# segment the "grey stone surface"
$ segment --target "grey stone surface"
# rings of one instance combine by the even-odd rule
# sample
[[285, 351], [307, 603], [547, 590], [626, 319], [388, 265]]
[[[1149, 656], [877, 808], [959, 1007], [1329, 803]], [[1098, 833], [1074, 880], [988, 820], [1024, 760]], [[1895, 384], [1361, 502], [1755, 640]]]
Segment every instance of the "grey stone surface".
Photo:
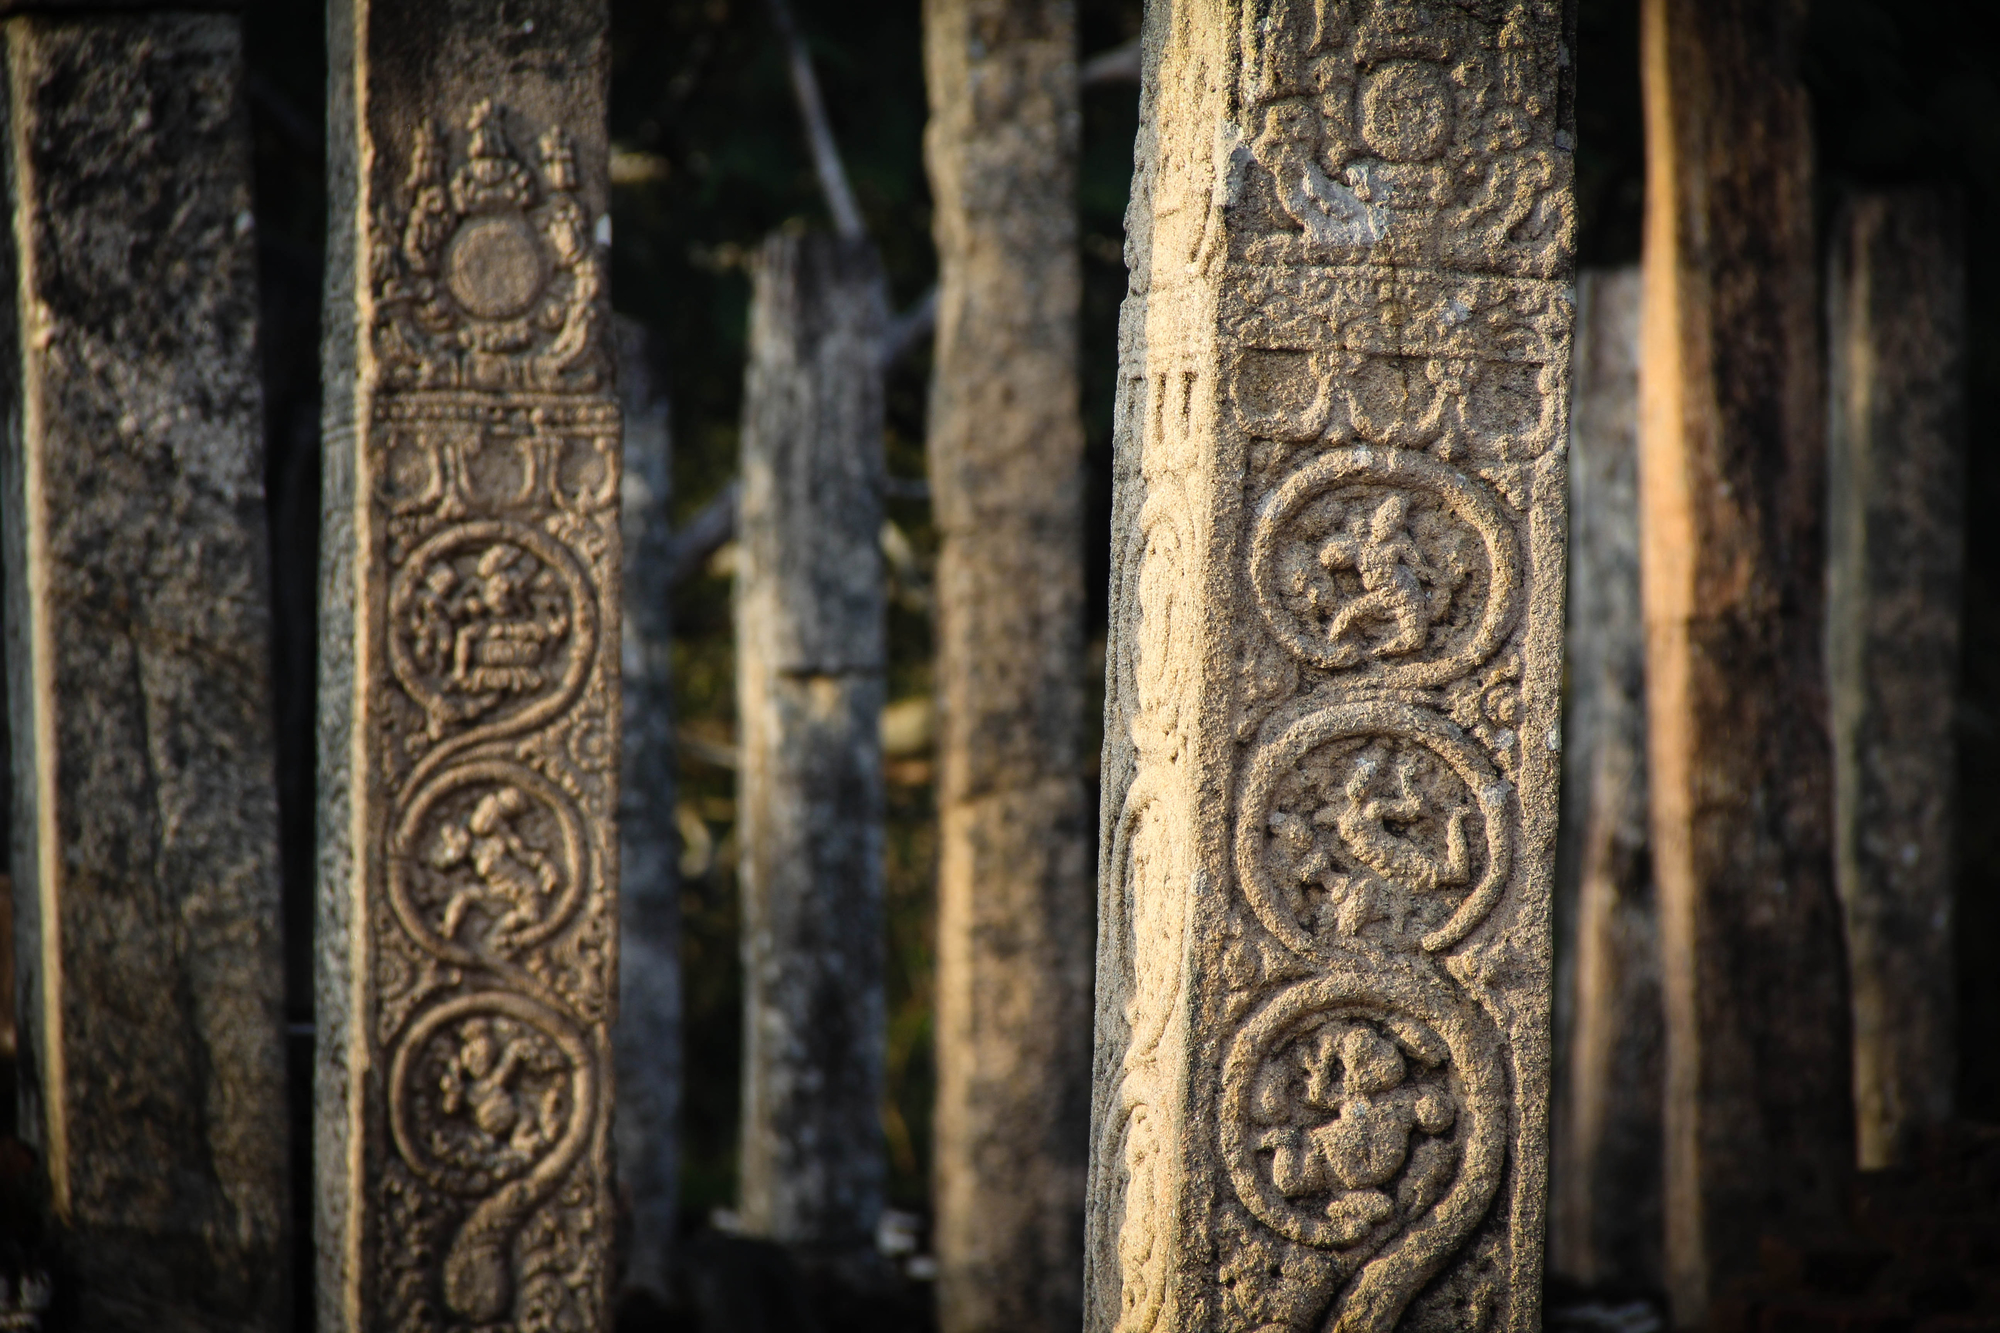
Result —
[[621, 522], [625, 544], [622, 653], [624, 745], [620, 806], [620, 1007], [614, 1042], [618, 1090], [614, 1130], [620, 1195], [630, 1211], [630, 1237], [625, 1256], [625, 1283], [663, 1298], [669, 1296], [678, 1212], [678, 1151], [683, 1078], [678, 855], [680, 841], [675, 822], [677, 776], [672, 683], [672, 594], [677, 555], [669, 518], [672, 476], [671, 415], [653, 356], [653, 341], [641, 325], [618, 318], [619, 384], [624, 429]]
[[235, 18], [184, 14], [6, 20], [5, 172], [14, 222], [6, 241], [4, 501], [7, 638], [23, 1128], [48, 1168], [66, 1289], [80, 1328], [115, 1330], [279, 1329], [288, 1325], [289, 1214], [269, 595], [249, 153]]
[[1648, 174], [1641, 365], [1641, 572], [1646, 641], [1648, 775], [1665, 1015], [1665, 1271], [1674, 1324], [1699, 1328], [1735, 1281], [1757, 1271], [1765, 1239], [1818, 1235], [1835, 1220], [1853, 1151], [1845, 974], [1829, 844], [1832, 804], [1824, 668], [1825, 440], [1809, 104], [1799, 67], [1805, 8], [1801, 0], [1750, 6], [1731, 0], [1645, 0], [1642, 15]]
[[1207, 2], [1149, 8], [1121, 340], [1099, 923], [1097, 1049], [1085, 1327], [1094, 1330], [1535, 1330], [1540, 1314], [1550, 1011], [1549, 876], [1556, 829], [1573, 222], [1563, 6], [1554, 0], [1503, 6], [1396, 0], [1351, 6]]
[[1556, 886], [1559, 949], [1556, 1100], [1552, 1133], [1550, 1253], [1551, 1270], [1580, 1284], [1629, 1291], [1661, 1289], [1662, 1015], [1645, 775], [1644, 639], [1641, 619], [1637, 480], [1639, 273], [1635, 266], [1579, 274], [1569, 458], [1570, 528], [1562, 832]]
[[1957, 755], [1953, 723], [1958, 700], [1966, 505], [1966, 297], [1963, 222], [1955, 199], [1932, 189], [1859, 193], [1836, 216], [1828, 274], [1829, 386], [1829, 543], [1827, 640], [1834, 758], [1834, 870], [1844, 910], [1853, 1023], [1858, 1166], [1873, 1169], [1905, 1162], [1913, 1135], [1950, 1119], [1956, 1078], [1953, 917], [1957, 807]]
[[869, 1246], [882, 1204], [886, 1170], [881, 1124], [885, 1030], [880, 720], [884, 687], [884, 584], [880, 561], [883, 405], [880, 351], [884, 321], [879, 263], [867, 242], [781, 232], [768, 239], [756, 258], [745, 396], [736, 596], [744, 1032], [739, 1214], [747, 1233], [811, 1250], [854, 1251]]
[[1075, 197], [1079, 125], [1074, 7], [1070, 0], [930, 0], [924, 14], [931, 119], [926, 142], [941, 267], [928, 429], [933, 513], [941, 535], [936, 590], [940, 859], [937, 996], [938, 1097], [933, 1127], [939, 1310], [945, 1333], [1069, 1333], [1081, 1312], [1081, 1243], [1090, 1090], [1091, 842], [1083, 764], [1083, 439], [1076, 365], [1081, 284]]
[[606, 1328], [612, 1230], [612, 1026], [617, 1001], [621, 446], [606, 298], [606, 6], [584, 0], [375, 5], [337, 0], [329, 15], [329, 269], [323, 380], [326, 406], [322, 591], [317, 1141], [320, 1328]]

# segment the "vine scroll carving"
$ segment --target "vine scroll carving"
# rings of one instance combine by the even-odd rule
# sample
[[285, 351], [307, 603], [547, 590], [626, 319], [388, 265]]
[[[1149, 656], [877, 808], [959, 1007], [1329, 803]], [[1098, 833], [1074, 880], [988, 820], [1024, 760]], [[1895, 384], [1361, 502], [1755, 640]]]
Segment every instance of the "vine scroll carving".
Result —
[[1208, 0], [1150, 16], [1121, 349], [1089, 1267], [1089, 1327], [1101, 1333], [1228, 1327], [1266, 1333], [1531, 1330], [1537, 1326], [1547, 1077], [1548, 879], [1555, 809], [1571, 220], [1567, 53], [1554, 0]]
[[606, 344], [601, 15], [551, 2], [545, 28], [546, 45], [527, 53], [446, 13], [336, 7], [335, 32], [356, 44], [336, 82], [336, 105], [366, 109], [335, 133], [350, 162], [343, 252], [352, 301], [329, 319], [330, 414], [323, 749], [320, 1042], [322, 1327], [547, 1332], [604, 1327], [609, 1270], [609, 1031], [615, 994], [620, 427]]

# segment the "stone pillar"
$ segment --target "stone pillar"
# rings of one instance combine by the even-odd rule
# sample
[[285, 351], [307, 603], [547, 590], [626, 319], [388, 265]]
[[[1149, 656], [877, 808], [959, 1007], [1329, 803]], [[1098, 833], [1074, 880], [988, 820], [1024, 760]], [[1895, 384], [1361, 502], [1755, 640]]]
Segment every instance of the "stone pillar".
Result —
[[944, 1333], [1069, 1332], [1081, 1312], [1081, 1238], [1089, 1111], [1092, 857], [1083, 761], [1083, 440], [1077, 372], [1080, 278], [1075, 197], [1079, 118], [1072, 0], [929, 0], [924, 17], [931, 118], [927, 141], [941, 279], [928, 431], [933, 510], [942, 538], [936, 578], [941, 836], [937, 1000], [938, 1098], [934, 1128], [940, 1317]]
[[503, 6], [335, 3], [330, 11], [330, 217], [326, 345], [318, 1020], [319, 1326], [322, 1332], [402, 1326], [607, 1328], [611, 1202], [612, 1021], [616, 1005], [620, 635], [620, 432], [606, 300], [606, 6], [587, 0], [523, 0]]
[[1572, 218], [1568, 69], [1558, 0], [1479, 8], [1440, 0], [1383, 0], [1365, 10], [1287, 0], [1203, 1], [1149, 10], [1129, 251], [1133, 285], [1123, 313], [1106, 740], [1087, 1328], [1099, 1330], [1535, 1329], [1539, 1327], [1549, 1049], [1549, 886], [1557, 807]]
[[1579, 278], [1569, 459], [1570, 528], [1562, 852], [1558, 862], [1557, 901], [1567, 963], [1560, 969], [1558, 1078], [1551, 1178], [1551, 1268], [1584, 1286], [1653, 1291], [1660, 1287], [1662, 1023], [1645, 776], [1644, 640], [1641, 620], [1637, 483], [1639, 271], [1627, 268], [1582, 273]]
[[885, 1039], [882, 790], [879, 720], [884, 698], [884, 588], [878, 547], [883, 474], [882, 282], [879, 264], [867, 242], [780, 232], [762, 246], [755, 269], [742, 446], [743, 469], [736, 596], [744, 1026], [740, 1215], [747, 1232], [811, 1251], [846, 1252], [869, 1247], [883, 1201], [886, 1167], [881, 1127]]
[[1825, 483], [1808, 103], [1796, 66], [1803, 6], [1798, 0], [1644, 0], [1641, 28], [1648, 170], [1641, 369], [1641, 560], [1647, 656], [1649, 777], [1666, 1036], [1665, 1265], [1674, 1323], [1695, 1328], [1735, 1279], [1756, 1269], [1763, 1236], [1820, 1228], [1837, 1214], [1842, 1174], [1853, 1153], [1844, 969], [1829, 843], [1831, 795], [1822, 640]]
[[1966, 294], [1962, 221], [1955, 200], [1934, 189], [1862, 194], [1849, 200], [1836, 219], [1827, 295], [1830, 347], [1828, 643], [1835, 783], [1834, 867], [1845, 916], [1853, 1024], [1858, 1165], [1876, 1169], [1904, 1161], [1911, 1133], [1950, 1118], [1955, 1085], [1953, 919], [1957, 770], [1953, 724], [1959, 672], [1964, 544]]
[[622, 653], [624, 745], [620, 794], [620, 1005], [614, 1036], [617, 1082], [615, 1134], [619, 1190], [630, 1217], [630, 1235], [624, 1259], [625, 1284], [660, 1299], [669, 1297], [678, 1213], [679, 1138], [683, 1067], [678, 848], [675, 820], [677, 776], [672, 681], [672, 603], [676, 550], [668, 515], [673, 485], [670, 405], [652, 359], [653, 343], [642, 325], [617, 318], [619, 388], [624, 426], [621, 522], [624, 552]]
[[14, 220], [4, 245], [9, 317], [0, 322], [6, 592], [22, 1131], [43, 1157], [60, 1238], [58, 1284], [74, 1301], [76, 1327], [110, 1330], [287, 1329], [291, 1316], [280, 886], [270, 665], [270, 605], [249, 150], [238, 20], [229, 14], [158, 12], [5, 18], [4, 170]]

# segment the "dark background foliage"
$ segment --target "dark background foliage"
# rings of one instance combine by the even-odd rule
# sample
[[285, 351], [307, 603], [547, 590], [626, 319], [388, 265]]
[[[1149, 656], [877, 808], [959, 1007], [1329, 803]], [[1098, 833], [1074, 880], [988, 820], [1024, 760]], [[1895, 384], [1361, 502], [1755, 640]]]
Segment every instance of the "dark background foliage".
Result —
[[[685, 523], [734, 470], [748, 291], [745, 257], [771, 228], [826, 221], [763, 0], [613, 0], [612, 138], [628, 168], [614, 192], [613, 301], [643, 325], [672, 400], [676, 449], [674, 518]], [[277, 645], [295, 1069], [309, 1066], [313, 615], [317, 530], [317, 316], [325, 201], [322, 180], [323, 16], [315, 0], [267, 0], [246, 12], [265, 317], [271, 507], [280, 631]], [[1816, 105], [1824, 216], [1846, 188], [1915, 181], [1954, 182], [1967, 200], [1969, 238], [1992, 235], [2000, 188], [2000, 84], [1978, 41], [1979, 0], [1814, 0], [1805, 61]], [[722, 762], [734, 735], [727, 559], [685, 584], [675, 611], [681, 729], [688, 1068], [683, 1199], [692, 1221], [732, 1202], [739, 1038], [734, 871], [734, 775]], [[2000, 1120], [2000, 974], [1985, 959], [2000, 935], [2000, 525], [1982, 521], [2000, 498], [2000, 453], [1989, 447], [2000, 377], [1993, 255], [1975, 244], [1970, 257], [1974, 340], [1965, 696], [1960, 728], [1963, 799], [1960, 917], [1963, 1110]], [[828, 99], [833, 126], [899, 307], [916, 301], [936, 271], [921, 147], [925, 113], [918, 0], [794, 0]], [[934, 822], [928, 763], [914, 758], [890, 767], [890, 1097], [885, 1112], [896, 1204], [921, 1211], [928, 1179]], [[1135, 89], [1115, 84], [1086, 92], [1080, 198], [1085, 276], [1083, 402], [1089, 440], [1091, 631], [1101, 645], [1108, 552], [1108, 483], [1117, 304], [1123, 293], [1122, 226], [1136, 117]], [[1639, 251], [1643, 157], [1637, 69], [1637, 0], [1579, 0], [1578, 71], [1580, 258], [1586, 264], [1634, 263]], [[887, 507], [908, 558], [893, 559], [891, 699], [928, 693], [931, 645], [925, 604], [934, 537], [922, 499], [894, 498]], [[897, 368], [890, 383], [888, 457], [893, 476], [920, 478], [928, 358], [920, 349]], [[1097, 54], [1138, 31], [1140, 0], [1078, 0], [1082, 53]], [[300, 1124], [310, 1110], [304, 1078], [296, 1080]]]

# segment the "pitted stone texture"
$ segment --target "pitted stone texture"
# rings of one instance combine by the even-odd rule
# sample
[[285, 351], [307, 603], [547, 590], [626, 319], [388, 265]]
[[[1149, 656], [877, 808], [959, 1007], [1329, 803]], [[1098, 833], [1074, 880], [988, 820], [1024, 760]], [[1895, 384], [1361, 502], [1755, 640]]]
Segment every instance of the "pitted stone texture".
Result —
[[605, 8], [554, 0], [506, 7], [449, 0], [420, 6], [335, 4], [330, 20], [332, 216], [324, 378], [328, 422], [323, 527], [317, 1140], [320, 1327], [605, 1327], [610, 1276], [612, 1051], [616, 980], [621, 607], [619, 426], [605, 288]]
[[879, 262], [866, 242], [780, 232], [765, 241], [756, 262], [746, 383], [736, 596], [745, 1036], [739, 1212], [747, 1232], [818, 1253], [869, 1251], [883, 1201], [886, 1167], [881, 1126], [886, 1032], [880, 719], [884, 688], [884, 592], [879, 549], [883, 468], [882, 283]]
[[939, 1094], [934, 1128], [940, 1321], [946, 1333], [1071, 1331], [1081, 1308], [1080, 1250], [1088, 1131], [1091, 859], [1083, 759], [1083, 437], [1076, 366], [1081, 287], [1075, 197], [1079, 128], [1074, 7], [1070, 0], [931, 0], [924, 13], [931, 120], [926, 139], [940, 258], [940, 297], [928, 431], [933, 511], [942, 534], [937, 580], [940, 801], [938, 1032]]
[[241, 49], [235, 18], [187, 15], [7, 19], [6, 170], [15, 223], [9, 235], [5, 487], [7, 601], [23, 1126], [43, 1154], [80, 1326], [130, 1330], [271, 1329], [289, 1326], [289, 1213], [268, 570], [248, 130], [239, 92]]
[[1549, 871], [1555, 830], [1570, 319], [1570, 132], [1560, 4], [1211, 2], [1149, 13], [1137, 176], [1127, 233], [1133, 287], [1123, 312], [1104, 791], [1087, 1327], [1093, 1330], [1533, 1329], [1538, 1325], [1549, 1051]]
[[1827, 299], [1830, 343], [1828, 642], [1835, 785], [1834, 866], [1844, 910], [1853, 1017], [1858, 1165], [1869, 1170], [1905, 1163], [1920, 1135], [1950, 1119], [1957, 1066], [1952, 924], [1956, 866], [1957, 772], [1954, 718], [1958, 698], [1964, 553], [1966, 304], [1963, 226], [1957, 200], [1933, 189], [1857, 194], [1836, 217]]

